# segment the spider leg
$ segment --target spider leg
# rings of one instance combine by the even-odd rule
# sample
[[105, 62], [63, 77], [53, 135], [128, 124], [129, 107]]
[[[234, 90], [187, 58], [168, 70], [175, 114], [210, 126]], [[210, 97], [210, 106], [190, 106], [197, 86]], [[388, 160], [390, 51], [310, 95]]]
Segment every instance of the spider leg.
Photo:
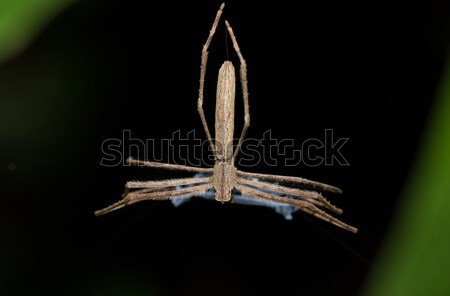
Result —
[[[170, 187], [154, 188], [156, 187], [150, 188], [146, 188], [135, 190], [134, 189], [133, 193], [145, 193], [158, 192], [171, 191], [176, 189], [176, 187], [174, 186], [168, 186]], [[122, 197], [124, 197], [129, 194], [130, 191], [127, 187], [126, 189], [122, 195]]]
[[95, 214], [97, 216], [103, 215], [113, 211], [135, 203], [145, 200], [165, 200], [177, 198], [185, 198], [190, 197], [196, 195], [201, 195], [214, 186], [211, 182], [210, 183], [198, 185], [177, 190], [177, 189], [168, 191], [164, 190], [163, 191], [145, 192], [143, 190], [139, 190], [135, 192], [127, 192], [123, 199], [103, 209], [96, 211]]
[[219, 22], [222, 13], [225, 5], [224, 2], [220, 7], [217, 13], [213, 24], [208, 37], [202, 49], [201, 61], [200, 76], [199, 96], [198, 97], [197, 108], [205, 131], [211, 148], [213, 152], [216, 158], [216, 148], [213, 142], [206, 120], [203, 108], [204, 84], [206, 72], [207, 63], [208, 59], [208, 49], [210, 44]]
[[304, 201], [283, 197], [278, 196], [273, 194], [260, 191], [249, 187], [236, 184], [236, 188], [244, 195], [251, 198], [262, 200], [267, 200], [282, 203], [288, 204], [298, 208], [300, 210], [311, 215], [349, 231], [355, 233], [358, 231], [357, 228], [350, 226], [336, 218], [321, 210], [308, 201]]
[[264, 189], [269, 191], [276, 192], [289, 195], [302, 200], [305, 200], [311, 203], [328, 209], [338, 214], [342, 214], [342, 210], [338, 208], [333, 205], [318, 192], [309, 190], [303, 190], [295, 188], [291, 188], [284, 186], [272, 184], [260, 181], [246, 179], [241, 177], [236, 180], [240, 184]]
[[244, 105], [244, 124], [239, 141], [233, 156], [233, 159], [236, 159], [237, 155], [238, 155], [241, 148], [242, 143], [245, 138], [248, 128], [250, 125], [250, 116], [248, 98], [248, 92], [247, 69], [247, 65], [245, 60], [241, 52], [236, 38], [232, 28], [227, 20], [225, 22], [226, 26], [233, 44], [233, 46], [239, 58], [240, 62], [240, 79], [242, 88], [242, 92]]
[[206, 177], [204, 178], [190, 178], [174, 179], [154, 181], [131, 181], [126, 183], [126, 188], [130, 189], [135, 188], [135, 189], [152, 188], [156, 188], [173, 187], [177, 186], [190, 185], [200, 183], [208, 183], [212, 181], [211, 177]]
[[164, 169], [169, 170], [174, 170], [190, 172], [203, 173], [213, 173], [213, 168], [205, 168], [189, 166], [173, 164], [170, 164], [154, 162], [146, 161], [136, 160], [131, 157], [127, 159], [127, 163], [132, 165], [139, 166]]
[[147, 193], [168, 191], [175, 190], [179, 186], [193, 185], [201, 183], [208, 183], [212, 181], [211, 177], [206, 177], [202, 178], [189, 178], [175, 179], [152, 181], [130, 181], [126, 183], [124, 192], [121, 197], [124, 197], [128, 195], [131, 189], [140, 189], [131, 191], [135, 194], [138, 193]]
[[287, 176], [267, 174], [253, 173], [236, 170], [237, 175], [243, 177], [255, 178], [259, 179], [275, 181], [287, 183], [291, 183], [302, 184], [310, 186], [314, 188], [318, 188], [325, 191], [342, 194], [342, 190], [334, 186], [314, 181], [299, 177]]

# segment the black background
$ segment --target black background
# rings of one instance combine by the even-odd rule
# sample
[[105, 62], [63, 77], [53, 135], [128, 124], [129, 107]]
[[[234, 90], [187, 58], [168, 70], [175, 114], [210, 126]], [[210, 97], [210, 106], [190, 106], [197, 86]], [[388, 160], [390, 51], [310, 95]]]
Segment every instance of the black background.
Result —
[[[251, 124], [248, 137], [259, 139], [269, 128], [274, 138], [293, 138], [299, 143], [309, 138], [323, 138], [325, 129], [333, 129], [336, 137], [350, 138], [342, 151], [350, 166], [268, 166], [261, 163], [248, 171], [300, 176], [336, 185], [344, 189], [344, 196], [326, 195], [345, 211], [341, 219], [361, 229], [357, 235], [298, 213], [289, 222], [269, 209], [195, 200], [176, 209], [168, 202], [143, 202], [100, 218], [94, 217], [93, 212], [119, 199], [126, 180], [151, 180], [189, 176], [184, 173], [118, 166], [100, 166], [102, 142], [108, 138], [121, 138], [123, 129], [131, 130], [133, 137], [141, 139], [163, 139], [180, 129], [184, 133], [195, 129], [200, 138], [206, 139], [196, 110], [201, 49], [220, 3], [215, 1], [173, 2], [78, 1], [53, 20], [26, 51], [2, 66], [1, 81], [16, 100], [23, 100], [23, 123], [37, 126], [30, 135], [2, 139], [2, 173], [1, 214], [4, 281], [0, 287], [8, 295], [139, 295], [152, 292], [158, 295], [255, 295], [262, 292], [301, 295], [355, 295], [361, 292], [394, 214], [403, 183], [410, 172], [443, 65], [448, 41], [448, 11], [442, 1], [309, 1], [228, 1], [223, 17], [232, 23], [248, 66]], [[228, 51], [222, 22], [212, 43], [206, 81], [205, 110], [211, 128], [213, 123], [217, 70], [228, 55], [237, 67], [238, 61], [228, 40]], [[242, 127], [242, 100], [238, 92], [236, 118], [237, 131]]]

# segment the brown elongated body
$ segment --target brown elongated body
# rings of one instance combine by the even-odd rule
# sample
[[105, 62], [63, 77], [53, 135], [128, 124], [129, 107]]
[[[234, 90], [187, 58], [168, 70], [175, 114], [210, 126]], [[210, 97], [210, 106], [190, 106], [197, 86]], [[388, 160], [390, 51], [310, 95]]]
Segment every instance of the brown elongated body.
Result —
[[231, 191], [235, 186], [236, 173], [233, 161], [234, 112], [235, 108], [235, 95], [236, 85], [235, 70], [233, 64], [229, 61], [225, 61], [222, 65], [219, 71], [218, 77], [216, 97], [215, 128], [215, 142], [216, 158], [214, 168], [214, 173], [213, 182], [216, 193], [215, 200], [222, 202], [227, 202], [231, 200]]
[[233, 149], [234, 123], [235, 97], [236, 84], [235, 71], [233, 64], [229, 61], [225, 61], [222, 65], [219, 71], [218, 77], [216, 97], [215, 128], [215, 136], [216, 156], [218, 160], [232, 162], [234, 153]]

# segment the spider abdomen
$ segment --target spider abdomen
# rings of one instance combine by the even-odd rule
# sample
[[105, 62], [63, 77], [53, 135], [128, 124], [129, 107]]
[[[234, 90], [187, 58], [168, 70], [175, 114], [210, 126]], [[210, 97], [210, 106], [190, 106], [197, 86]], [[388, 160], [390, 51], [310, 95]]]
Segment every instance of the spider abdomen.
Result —
[[225, 61], [222, 65], [219, 71], [218, 78], [216, 98], [215, 144], [216, 148], [216, 155], [222, 157], [224, 161], [232, 162], [233, 152], [234, 115], [235, 101], [235, 70], [233, 64], [229, 61]]

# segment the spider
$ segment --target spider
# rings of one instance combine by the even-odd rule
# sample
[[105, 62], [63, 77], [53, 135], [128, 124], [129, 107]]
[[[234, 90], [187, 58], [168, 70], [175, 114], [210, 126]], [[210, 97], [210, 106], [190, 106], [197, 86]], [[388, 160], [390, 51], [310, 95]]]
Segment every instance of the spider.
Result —
[[317, 191], [294, 188], [262, 181], [263, 180], [285, 183], [301, 184], [314, 189], [336, 193], [343, 193], [338, 187], [298, 177], [254, 173], [238, 170], [234, 164], [250, 124], [250, 117], [248, 100], [247, 67], [233, 30], [227, 20], [225, 24], [234, 48], [240, 62], [240, 80], [244, 105], [244, 125], [237, 146], [234, 152], [232, 143], [234, 130], [235, 91], [236, 85], [235, 70], [231, 61], [225, 61], [219, 70], [216, 97], [215, 126], [215, 140], [212, 139], [205, 117], [203, 109], [204, 85], [209, 47], [218, 25], [225, 5], [222, 4], [217, 13], [208, 37], [202, 49], [199, 93], [197, 108], [210, 146], [214, 156], [215, 163], [213, 168], [205, 168], [137, 160], [131, 158], [127, 159], [128, 164], [147, 167], [199, 173], [204, 173], [207, 177], [174, 179], [154, 181], [131, 181], [126, 183], [125, 190], [121, 200], [103, 209], [96, 211], [94, 215], [99, 216], [135, 203], [145, 200], [163, 200], [187, 198], [196, 195], [202, 195], [213, 188], [215, 192], [215, 200], [222, 203], [233, 201], [232, 190], [236, 189], [245, 197], [253, 200], [266, 201], [290, 205], [306, 213], [333, 224], [356, 234], [357, 228], [348, 225], [319, 208], [323, 208], [338, 214], [342, 214], [342, 210], [334, 206]]

